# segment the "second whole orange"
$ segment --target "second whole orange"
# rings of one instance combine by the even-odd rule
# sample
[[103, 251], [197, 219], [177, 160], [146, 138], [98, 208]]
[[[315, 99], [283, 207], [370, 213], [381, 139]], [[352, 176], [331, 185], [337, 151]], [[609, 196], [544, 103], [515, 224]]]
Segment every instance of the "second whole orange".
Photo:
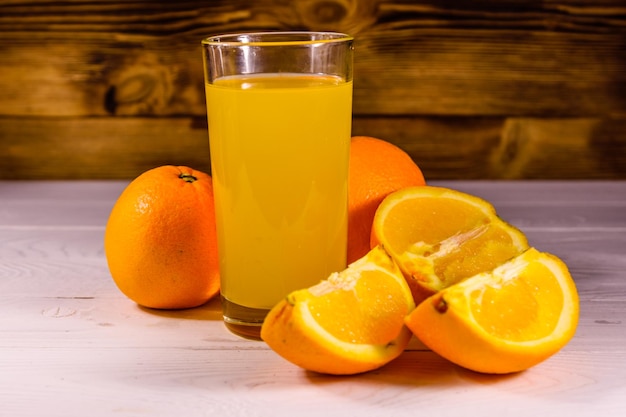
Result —
[[352, 263], [368, 253], [371, 248], [370, 243], [371, 228], [376, 210], [384, 198], [390, 193], [406, 187], [425, 185], [425, 180], [421, 170], [418, 166], [406, 152], [394, 144], [378, 138], [363, 136], [356, 136], [351, 139], [349, 178], [349, 202], [347, 262]]

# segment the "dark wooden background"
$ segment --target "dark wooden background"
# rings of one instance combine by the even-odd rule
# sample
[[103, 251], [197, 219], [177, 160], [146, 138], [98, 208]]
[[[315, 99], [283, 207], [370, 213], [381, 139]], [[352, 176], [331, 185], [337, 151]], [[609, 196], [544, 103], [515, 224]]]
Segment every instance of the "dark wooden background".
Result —
[[343, 0], [97, 1], [0, 0], [0, 179], [88, 179], [131, 178], [152, 167], [165, 164], [182, 164], [209, 171], [209, 161], [200, 40], [215, 33], [255, 30], [332, 30], [352, 33], [356, 39], [353, 135], [377, 136], [401, 146], [422, 168], [428, 179], [626, 179], [626, 0], [370, 1]]

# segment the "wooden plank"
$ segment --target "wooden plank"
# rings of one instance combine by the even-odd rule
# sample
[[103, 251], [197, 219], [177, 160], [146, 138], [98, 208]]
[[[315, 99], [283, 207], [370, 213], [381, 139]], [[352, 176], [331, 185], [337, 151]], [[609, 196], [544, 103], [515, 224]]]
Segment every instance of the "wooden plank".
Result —
[[[609, 179], [626, 178], [626, 118], [566, 118], [434, 117], [354, 117], [352, 134], [372, 136], [387, 140], [405, 149], [422, 169], [427, 179]], [[206, 172], [210, 171], [207, 125], [204, 117], [149, 118], [121, 117], [81, 118], [53, 118], [0, 118], [0, 179], [130, 179], [153, 167], [166, 164], [187, 165]]]
[[[3, 409], [11, 416], [36, 416], [44, 410], [49, 417], [85, 414], [92, 416], [131, 415], [169, 416], [173, 415], [198, 416], [214, 415], [245, 416], [340, 416], [352, 413], [369, 417], [412, 416], [415, 409], [426, 410], [436, 415], [455, 415], [470, 407], [488, 416], [506, 415], [548, 417], [560, 412], [570, 416], [620, 415], [625, 409], [619, 396], [624, 394], [624, 371], [615, 365], [612, 352], [595, 353], [594, 370], [582, 354], [574, 353], [557, 356], [533, 371], [505, 377], [479, 375], [454, 367], [430, 352], [408, 352], [396, 361], [378, 372], [354, 378], [333, 377], [302, 372], [266, 351], [159, 350], [155, 349], [91, 348], [88, 356], [83, 348], [65, 349], [10, 349], [0, 361], [9, 374], [23, 376], [3, 385]], [[599, 373], [606, 376], [597, 380]], [[222, 369], [231, 369], [224, 375]]]
[[[576, 229], [621, 233], [626, 226], [626, 198], [622, 181], [505, 181], [491, 182], [467, 181], [431, 181], [430, 185], [450, 187], [481, 197], [492, 203], [500, 216], [525, 230], [540, 231], [571, 231]], [[104, 227], [112, 206], [129, 181], [0, 181], [0, 229], [5, 233], [32, 233], [34, 238], [39, 232], [67, 227], [69, 231], [98, 231]], [[585, 198], [580, 199], [583, 187]], [[40, 207], [47, 207], [44, 213]]]
[[626, 47], [626, 22], [623, 2], [617, 0], [600, 2], [572, 0], [546, 2], [518, 1], [492, 2], [433, 1], [416, 3], [375, 0], [354, 3], [314, 0], [292, 4], [276, 0], [215, 2], [186, 1], [182, 2], [152, 1], [148, 12], [143, 1], [103, 2], [13, 1], [0, 5], [0, 43], [2, 51], [0, 62], [0, 114], [13, 116], [204, 115], [204, 98], [199, 39], [218, 32], [260, 29], [331, 29], [351, 32], [356, 38], [354, 114], [387, 115], [425, 114], [438, 115], [560, 116], [591, 117], [626, 113], [626, 62], [622, 55]]
[[[454, 187], [462, 191], [474, 194], [490, 201], [500, 209], [504, 208], [525, 210], [525, 214], [530, 215], [529, 211], [542, 207], [560, 207], [566, 209], [587, 206], [590, 224], [604, 221], [593, 215], [595, 207], [610, 207], [621, 206], [626, 203], [626, 196], [623, 192], [624, 181], [599, 181], [595, 180], [581, 181], [536, 181], [532, 180], [472, 181], [468, 180], [456, 181], [444, 181], [431, 181], [435, 185]], [[620, 217], [622, 222], [626, 220], [626, 211]], [[568, 227], [576, 227], [576, 222], [571, 222]], [[586, 198], [580, 198], [583, 193]], [[555, 218], [549, 219], [552, 223]]]
[[626, 177], [626, 131], [623, 118], [540, 118], [446, 117], [399, 117], [395, 118], [375, 117], [354, 118], [353, 134], [379, 137], [396, 144], [408, 152], [423, 170], [427, 179], [605, 179]]
[[0, 158], [0, 179], [131, 178], [152, 167], [169, 163], [189, 165], [208, 172], [204, 97], [200, 39], [212, 33], [248, 30], [298, 29], [347, 31], [356, 35], [354, 134], [382, 137], [405, 148], [420, 165], [429, 179], [524, 179], [626, 178], [626, 59], [626, 14], [622, 0], [482, 1], [429, 1], [416, 3], [384, 0], [355, 2], [313, 0], [289, 3], [276, 0], [152, 2], [148, 11], [143, 1], [52, 2], [10, 0], [0, 4]]
[[210, 171], [210, 160], [206, 119], [196, 128], [196, 119], [184, 118], [71, 118], [40, 118], [27, 120], [19, 119], [0, 119], [0, 141], [3, 145], [0, 149], [0, 175], [6, 179], [77, 179], [86, 178], [95, 179], [132, 178], [149, 169], [162, 165], [187, 165], [203, 171]]

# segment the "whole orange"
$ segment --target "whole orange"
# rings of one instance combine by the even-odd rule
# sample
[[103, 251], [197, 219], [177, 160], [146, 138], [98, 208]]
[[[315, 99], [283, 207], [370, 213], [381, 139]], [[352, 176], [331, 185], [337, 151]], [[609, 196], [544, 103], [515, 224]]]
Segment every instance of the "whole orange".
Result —
[[129, 298], [142, 306], [160, 309], [176, 309], [196, 307], [206, 302], [219, 291], [219, 273], [212, 178], [208, 175], [185, 166], [162, 166], [145, 172], [132, 181], [124, 190], [114, 205], [106, 225], [104, 240], [105, 253], [111, 275], [118, 288]]
[[425, 185], [425, 179], [419, 167], [406, 152], [394, 144], [377, 138], [362, 136], [356, 136], [351, 139], [349, 178], [349, 204], [347, 262], [351, 263], [367, 254], [370, 249], [370, 239], [372, 224], [377, 207], [387, 195], [394, 191], [410, 186], [416, 186]]

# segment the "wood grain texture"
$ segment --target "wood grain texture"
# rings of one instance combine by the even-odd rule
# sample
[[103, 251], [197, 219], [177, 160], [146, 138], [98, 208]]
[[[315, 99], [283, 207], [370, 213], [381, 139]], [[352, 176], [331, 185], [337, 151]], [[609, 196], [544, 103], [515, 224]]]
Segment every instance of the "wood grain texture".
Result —
[[425, 415], [453, 416], [470, 409], [487, 417], [506, 415], [515, 417], [567, 415], [573, 417], [618, 416], [626, 413], [626, 283], [623, 272], [626, 268], [626, 183], [622, 181], [463, 181], [435, 183], [475, 194], [491, 201], [501, 216], [521, 228], [538, 249], [555, 253], [566, 261], [579, 289], [582, 317], [575, 337], [560, 353], [526, 372], [507, 376], [482, 375], [458, 368], [429, 351], [414, 338], [405, 354], [381, 369], [354, 377], [331, 377], [303, 371], [274, 354], [264, 343], [244, 340], [230, 334], [221, 323], [221, 309], [216, 299], [197, 309], [165, 312], [138, 308], [118, 291], [108, 273], [101, 240], [109, 211], [128, 181], [0, 181], [0, 415], [19, 417], [83, 415], [97, 416], [215, 416], [338, 416], [361, 415], [366, 417], [415, 416], [416, 410]]
[[[475, 118], [453, 117], [354, 117], [352, 134], [378, 137], [390, 141], [405, 150], [422, 169], [427, 180], [438, 179], [616, 179], [624, 177], [626, 162], [626, 120], [604, 119], [572, 119], [479, 117]], [[165, 117], [153, 118], [98, 117], [82, 118], [45, 118], [0, 119], [0, 179], [120, 179], [133, 178], [148, 169], [161, 165], [185, 165], [211, 172], [206, 118]]]
[[[427, 0], [416, 1], [356, 0], [162, 1], [81, 1], [13, 0], [0, 3], [0, 178], [131, 178], [149, 167], [173, 160], [205, 170], [209, 163], [202, 154], [199, 127], [205, 115], [200, 39], [214, 33], [256, 30], [334, 30], [348, 32], [356, 36], [354, 108], [354, 133], [375, 136], [403, 145], [433, 179], [478, 178], [626, 178], [626, 75], [626, 6], [622, 0], [481, 1]], [[97, 117], [106, 128], [93, 128]]]
[[291, 2], [263, 1], [197, 2], [137, 1], [123, 2], [12, 2], [3, 6], [0, 30], [3, 41], [1, 115], [91, 116], [96, 115], [203, 115], [205, 111], [199, 41], [208, 35], [227, 31], [292, 29], [341, 30], [356, 36], [355, 89], [355, 114], [394, 114], [589, 116], [626, 113], [626, 81], [624, 77], [626, 41], [626, 21], [623, 16], [624, 5], [618, 1], [602, 3], [570, 1], [539, 3], [529, 1], [483, 2], [425, 1], [415, 3], [392, 1], [332, 1], [304, 0]]

